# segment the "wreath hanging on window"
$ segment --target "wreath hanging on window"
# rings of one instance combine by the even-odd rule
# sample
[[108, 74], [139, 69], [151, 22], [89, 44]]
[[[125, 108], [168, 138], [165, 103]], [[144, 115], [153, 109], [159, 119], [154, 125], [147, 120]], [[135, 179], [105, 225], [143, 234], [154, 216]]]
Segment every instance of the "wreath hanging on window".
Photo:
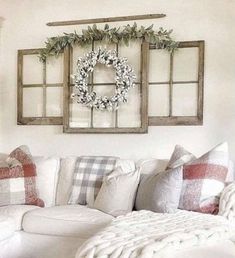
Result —
[[[72, 95], [72, 98], [75, 98], [77, 102], [82, 104], [90, 108], [94, 108], [98, 110], [103, 110], [114, 111], [118, 109], [121, 103], [126, 103], [128, 99], [128, 92], [135, 84], [134, 82], [136, 78], [135, 74], [132, 67], [127, 63], [127, 58], [118, 57], [115, 50], [108, 50], [99, 48], [97, 51], [92, 51], [86, 54], [83, 58], [79, 58], [77, 62], [77, 72], [72, 76], [74, 80], [75, 84], [75, 91]], [[108, 67], [113, 67], [115, 70], [115, 83], [116, 81], [115, 93], [112, 97], [103, 96], [98, 96], [95, 91], [90, 91], [89, 86], [89, 74], [93, 72], [95, 67], [97, 63], [103, 64]]]

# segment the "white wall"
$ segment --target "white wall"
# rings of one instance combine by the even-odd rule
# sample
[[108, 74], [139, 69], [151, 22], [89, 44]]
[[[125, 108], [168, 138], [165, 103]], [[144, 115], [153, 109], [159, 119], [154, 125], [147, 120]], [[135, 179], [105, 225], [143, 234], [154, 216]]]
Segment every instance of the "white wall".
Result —
[[[28, 144], [34, 154], [60, 155], [77, 154], [108, 154], [134, 158], [145, 157], [169, 157], [175, 144], [181, 144], [198, 155], [207, 150], [214, 145], [222, 141], [227, 140], [230, 146], [231, 156], [235, 161], [235, 29], [235, 0], [150, 0], [146, 1], [140, 0], [69, 0], [0, 0], [0, 15], [4, 20], [0, 25], [0, 152], [7, 152], [19, 144]], [[57, 35], [65, 31], [73, 31], [75, 27], [49, 27], [44, 24], [49, 21], [89, 18], [125, 15], [143, 14], [146, 13], [167, 13], [167, 18], [151, 21], [140, 21], [139, 24], [150, 24], [154, 22], [156, 27], [161, 26], [174, 29], [174, 37], [178, 40], [206, 40], [205, 69], [205, 91], [204, 126], [154, 127], [149, 127], [149, 134], [135, 135], [130, 134], [124, 135], [74, 134], [76, 135], [62, 134], [62, 126], [16, 126], [16, 83], [17, 49], [42, 47], [46, 37]]]

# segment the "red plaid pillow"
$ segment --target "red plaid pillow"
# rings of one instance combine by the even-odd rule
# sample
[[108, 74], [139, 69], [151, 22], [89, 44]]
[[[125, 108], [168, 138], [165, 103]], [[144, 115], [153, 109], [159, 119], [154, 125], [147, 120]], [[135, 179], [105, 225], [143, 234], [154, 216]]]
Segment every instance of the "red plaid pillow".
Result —
[[[219, 199], [221, 193], [224, 188], [225, 184], [226, 177], [228, 172], [228, 164], [229, 160], [227, 143], [222, 143], [210, 151], [199, 158], [192, 161], [188, 163], [183, 165], [183, 183], [179, 205], [180, 209], [214, 214], [218, 213]], [[168, 167], [172, 166], [169, 163]]]
[[43, 207], [44, 205], [43, 201], [38, 198], [36, 187], [36, 167], [34, 163], [31, 155], [27, 146], [20, 146], [12, 152], [6, 160], [0, 162], [0, 206], [7, 205], [20, 204], [35, 205]]

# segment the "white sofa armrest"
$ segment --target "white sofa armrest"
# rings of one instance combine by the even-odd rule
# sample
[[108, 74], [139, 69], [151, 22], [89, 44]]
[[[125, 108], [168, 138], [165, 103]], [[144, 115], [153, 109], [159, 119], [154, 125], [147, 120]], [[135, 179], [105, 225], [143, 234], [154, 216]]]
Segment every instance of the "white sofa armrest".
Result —
[[225, 217], [231, 221], [235, 222], [235, 181], [234, 183], [230, 183], [229, 185], [225, 187], [222, 193], [220, 198], [219, 209], [219, 214], [217, 214]]

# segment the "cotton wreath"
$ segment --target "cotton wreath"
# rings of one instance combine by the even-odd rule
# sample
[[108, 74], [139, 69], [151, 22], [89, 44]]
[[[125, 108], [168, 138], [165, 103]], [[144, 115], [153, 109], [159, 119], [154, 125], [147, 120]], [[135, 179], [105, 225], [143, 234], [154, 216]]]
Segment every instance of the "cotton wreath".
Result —
[[[82, 104], [90, 108], [94, 108], [98, 110], [103, 110], [114, 111], [118, 109], [121, 103], [126, 103], [128, 99], [128, 92], [135, 84], [134, 82], [136, 78], [135, 74], [132, 67], [127, 63], [127, 58], [118, 57], [115, 50], [108, 50], [99, 48], [97, 51], [92, 51], [88, 53], [83, 57], [78, 58], [77, 65], [77, 72], [72, 76], [74, 80], [75, 84], [75, 91], [72, 95], [72, 98], [75, 98], [77, 102]], [[103, 64], [108, 67], [113, 67], [115, 70], [115, 83], [116, 81], [115, 93], [112, 97], [103, 96], [98, 96], [95, 91], [90, 91], [88, 83], [90, 73], [92, 73], [97, 63]]]

